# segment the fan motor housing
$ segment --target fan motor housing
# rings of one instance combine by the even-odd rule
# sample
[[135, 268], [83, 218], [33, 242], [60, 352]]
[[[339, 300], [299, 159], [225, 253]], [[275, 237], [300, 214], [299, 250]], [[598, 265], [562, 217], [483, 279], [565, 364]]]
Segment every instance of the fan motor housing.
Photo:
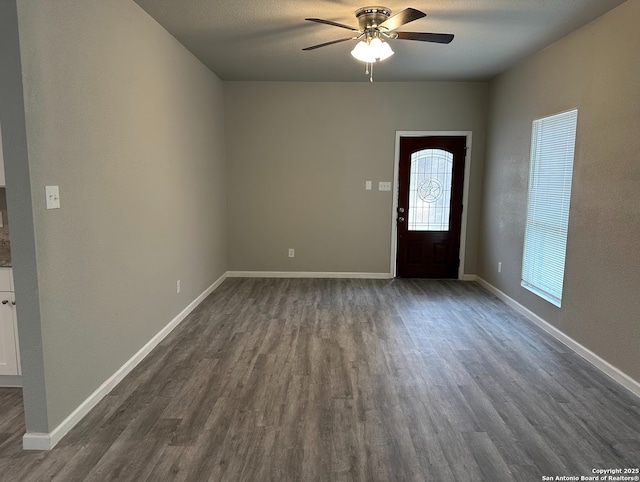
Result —
[[370, 6], [366, 7], [363, 7], [356, 10], [355, 15], [358, 20], [360, 29], [363, 32], [376, 27], [388, 19], [391, 15], [391, 11], [389, 8], [380, 6]]

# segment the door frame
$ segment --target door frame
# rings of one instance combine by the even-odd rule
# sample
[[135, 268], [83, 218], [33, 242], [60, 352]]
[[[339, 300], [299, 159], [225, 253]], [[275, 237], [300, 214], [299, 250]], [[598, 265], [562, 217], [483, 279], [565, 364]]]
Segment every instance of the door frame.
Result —
[[391, 223], [392, 224], [391, 237], [391, 249], [390, 272], [392, 277], [396, 277], [397, 273], [396, 265], [397, 249], [397, 213], [398, 203], [399, 181], [400, 139], [402, 137], [456, 136], [462, 136], [466, 137], [466, 143], [467, 147], [466, 151], [463, 193], [463, 206], [460, 236], [460, 250], [459, 254], [460, 264], [458, 271], [458, 280], [465, 279], [464, 267], [465, 265], [465, 252], [466, 244], [468, 203], [469, 191], [469, 179], [472, 156], [472, 131], [396, 131], [393, 182], [392, 194], [393, 192]]

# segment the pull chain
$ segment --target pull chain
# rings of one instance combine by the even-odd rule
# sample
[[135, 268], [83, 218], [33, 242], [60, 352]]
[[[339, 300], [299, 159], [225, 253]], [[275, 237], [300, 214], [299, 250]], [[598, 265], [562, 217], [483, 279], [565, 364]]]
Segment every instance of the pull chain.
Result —
[[373, 82], [373, 63], [371, 63], [367, 62], [366, 64], [365, 62], [365, 73], [366, 75], [370, 75], [370, 82]]

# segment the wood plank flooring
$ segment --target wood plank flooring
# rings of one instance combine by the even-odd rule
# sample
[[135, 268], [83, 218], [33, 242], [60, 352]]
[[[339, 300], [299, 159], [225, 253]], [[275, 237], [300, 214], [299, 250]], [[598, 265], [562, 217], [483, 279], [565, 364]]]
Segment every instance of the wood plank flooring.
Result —
[[529, 323], [475, 283], [451, 281], [392, 280], [228, 279], [50, 452], [21, 451], [23, 427], [20, 389], [0, 389], [0, 481], [114, 481], [541, 481], [543, 476], [590, 476], [593, 468], [623, 468], [640, 466], [640, 401], [565, 347]]

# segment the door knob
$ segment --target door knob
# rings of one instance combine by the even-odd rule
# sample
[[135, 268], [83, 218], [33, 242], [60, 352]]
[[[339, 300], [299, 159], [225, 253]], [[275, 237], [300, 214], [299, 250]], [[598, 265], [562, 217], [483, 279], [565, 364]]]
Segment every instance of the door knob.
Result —
[[404, 222], [405, 220], [405, 218], [403, 217], [398, 217], [398, 222]]
[[400, 213], [404, 213], [405, 211], [405, 209], [401, 207], [399, 209], [398, 207], [398, 212]]
[[15, 300], [10, 303], [15, 306], [16, 305], [16, 301]]
[[9, 300], [3, 300], [2, 303], [3, 304], [5, 305], [9, 303]]

